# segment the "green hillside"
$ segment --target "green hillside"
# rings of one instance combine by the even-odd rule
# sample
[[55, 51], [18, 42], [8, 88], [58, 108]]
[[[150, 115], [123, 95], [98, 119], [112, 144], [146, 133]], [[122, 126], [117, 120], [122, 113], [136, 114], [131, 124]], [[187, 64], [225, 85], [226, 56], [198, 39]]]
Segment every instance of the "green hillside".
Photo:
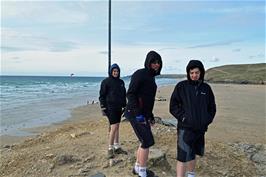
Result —
[[252, 84], [266, 84], [266, 63], [260, 63], [258, 64], [248, 64], [230, 65], [226, 65], [218, 67], [211, 68], [206, 71], [205, 80], [209, 82], [231, 83]]

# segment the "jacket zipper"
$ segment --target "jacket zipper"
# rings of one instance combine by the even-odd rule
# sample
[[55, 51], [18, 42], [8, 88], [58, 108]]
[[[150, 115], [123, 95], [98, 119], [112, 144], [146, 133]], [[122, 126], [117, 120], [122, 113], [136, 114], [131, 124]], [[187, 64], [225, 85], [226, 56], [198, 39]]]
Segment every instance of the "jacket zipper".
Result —
[[[196, 103], [195, 108], [198, 108], [196, 107], [200, 104], [199, 99], [199, 95], [198, 97], [199, 93], [198, 95], [199, 91], [199, 85], [197, 85], [195, 86], [196, 96]], [[199, 127], [197, 128], [201, 129], [202, 123], [202, 119], [200, 113], [201, 112], [197, 112], [200, 110], [196, 109], [196, 113], [198, 114], [199, 120], [199, 125], [195, 127]]]

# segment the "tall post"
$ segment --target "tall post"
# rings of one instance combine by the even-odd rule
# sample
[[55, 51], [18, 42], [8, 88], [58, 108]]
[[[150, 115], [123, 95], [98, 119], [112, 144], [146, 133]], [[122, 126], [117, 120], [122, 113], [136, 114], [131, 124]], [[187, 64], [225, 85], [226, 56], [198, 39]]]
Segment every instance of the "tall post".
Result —
[[111, 65], [111, 0], [109, 0], [109, 3], [108, 8], [109, 6], [108, 15], [108, 72], [109, 74], [109, 69]]

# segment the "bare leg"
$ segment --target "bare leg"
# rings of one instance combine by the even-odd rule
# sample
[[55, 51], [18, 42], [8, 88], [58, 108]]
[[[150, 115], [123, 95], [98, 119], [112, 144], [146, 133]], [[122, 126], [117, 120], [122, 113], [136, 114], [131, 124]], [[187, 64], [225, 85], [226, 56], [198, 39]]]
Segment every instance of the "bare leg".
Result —
[[119, 125], [121, 124], [118, 123], [114, 125], [117, 125], [117, 128], [115, 134], [114, 143], [120, 144], [119, 143]]
[[186, 168], [186, 163], [185, 163], [178, 161], [177, 162], [176, 170], [177, 172], [176, 171], [177, 177], [184, 177], [185, 176]]
[[194, 172], [196, 163], [196, 159], [188, 162], [187, 163], [187, 171], [190, 172]]
[[141, 167], [146, 167], [146, 165], [148, 158], [149, 152], [149, 148], [144, 149], [144, 148], [139, 147], [138, 151], [139, 157], [138, 158], [140, 166]]
[[136, 152], [136, 163], [140, 164], [139, 163], [140, 155], [140, 147], [141, 149], [140, 145], [141, 146], [140, 144]]
[[136, 152], [136, 160], [135, 164], [133, 168], [133, 174], [139, 174], [139, 170], [140, 164], [139, 163], [140, 149], [139, 151], [140, 147], [140, 145]]
[[109, 137], [109, 145], [113, 145], [114, 144], [115, 134], [117, 130], [118, 125], [117, 124], [113, 124], [112, 123], [110, 132]]

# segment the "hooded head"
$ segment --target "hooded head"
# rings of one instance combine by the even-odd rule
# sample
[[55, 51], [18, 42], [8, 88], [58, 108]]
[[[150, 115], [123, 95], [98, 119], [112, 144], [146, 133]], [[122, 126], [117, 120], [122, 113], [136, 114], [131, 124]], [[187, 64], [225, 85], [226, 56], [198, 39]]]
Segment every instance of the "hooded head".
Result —
[[205, 70], [203, 65], [201, 61], [197, 60], [190, 60], [186, 68], [187, 75], [187, 79], [190, 80], [191, 80], [190, 75], [190, 70], [195, 68], [199, 68], [200, 72], [200, 76], [199, 80], [204, 81]]
[[112, 74], [113, 69], [118, 69], [119, 73], [117, 78], [120, 78], [120, 69], [118, 65], [119, 64], [113, 63], [115, 64], [112, 64], [109, 70], [109, 77], [113, 77]]
[[[162, 67], [162, 61], [161, 57], [158, 53], [154, 51], [150, 51], [150, 53], [149, 51], [146, 57], [145, 64], [145, 66], [144, 64], [145, 68], [146, 68], [152, 72], [154, 76], [159, 75], [160, 75], [160, 74]], [[151, 68], [151, 63], [156, 63], [160, 64], [160, 68], [156, 71]]]

